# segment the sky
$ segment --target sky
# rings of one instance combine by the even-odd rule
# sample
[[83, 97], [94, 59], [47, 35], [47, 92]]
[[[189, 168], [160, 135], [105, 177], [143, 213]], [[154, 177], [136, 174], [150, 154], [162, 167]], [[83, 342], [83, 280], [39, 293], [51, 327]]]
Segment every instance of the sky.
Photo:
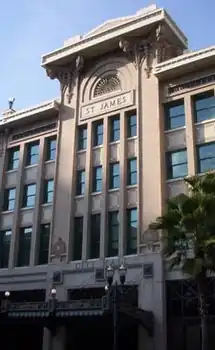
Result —
[[[64, 40], [76, 35], [83, 35], [92, 29], [108, 19], [130, 15], [154, 2], [150, 2], [142, 0], [82, 0], [78, 1], [70, 0], [14, 0], [10, 1], [0, 0], [1, 5], [0, 18], [0, 50], [1, 54], [0, 73], [0, 111], [6, 110], [8, 106], [8, 97], [15, 97], [14, 109], [26, 108], [57, 97], [60, 95], [58, 82], [49, 79], [41, 65], [41, 55], [63, 46]], [[165, 8], [188, 38], [189, 42], [189, 49], [194, 50], [215, 45], [215, 29], [214, 22], [215, 4], [214, 0], [201, 1], [197, 0], [157, 0], [157, 6]]]

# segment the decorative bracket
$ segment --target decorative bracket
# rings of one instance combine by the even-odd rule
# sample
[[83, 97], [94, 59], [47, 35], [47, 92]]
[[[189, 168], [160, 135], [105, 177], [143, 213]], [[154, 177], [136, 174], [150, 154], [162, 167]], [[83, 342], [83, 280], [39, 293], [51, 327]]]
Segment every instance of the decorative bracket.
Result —
[[61, 85], [61, 92], [62, 96], [64, 96], [67, 89], [67, 99], [68, 103], [71, 103], [72, 98], [74, 94], [74, 89], [76, 82], [76, 81], [80, 74], [84, 66], [84, 59], [82, 56], [78, 56], [74, 62], [73, 63], [73, 64], [67, 67], [59, 67], [61, 66], [53, 67], [48, 67], [46, 70], [47, 76], [51, 79], [58, 79]]

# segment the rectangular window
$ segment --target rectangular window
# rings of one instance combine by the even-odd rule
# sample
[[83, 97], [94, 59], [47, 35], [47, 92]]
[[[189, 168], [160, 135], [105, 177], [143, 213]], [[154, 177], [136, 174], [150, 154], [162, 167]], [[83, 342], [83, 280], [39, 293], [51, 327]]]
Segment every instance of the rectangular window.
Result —
[[4, 192], [4, 197], [3, 210], [6, 211], [14, 210], [15, 206], [15, 200], [16, 192], [16, 188], [9, 188], [11, 189], [6, 189]]
[[77, 171], [76, 182], [76, 195], [84, 195], [85, 189], [85, 170], [79, 170]]
[[194, 118], [195, 122], [200, 122], [211, 119], [215, 118], [215, 100], [214, 91], [212, 90], [204, 93], [203, 93], [193, 96], [193, 102]]
[[118, 256], [118, 250], [119, 232], [119, 212], [117, 211], [113, 212], [109, 212], [108, 219], [108, 255], [109, 257]]
[[26, 166], [35, 165], [33, 164], [38, 164], [39, 158], [39, 141], [35, 141], [37, 142], [34, 142], [27, 144], [27, 153]]
[[127, 136], [128, 138], [137, 136], [137, 120], [136, 113], [137, 112], [133, 113], [127, 116]]
[[46, 148], [47, 146], [46, 153], [46, 161], [55, 160], [56, 156], [56, 137], [51, 137], [53, 138], [48, 138], [47, 141]]
[[82, 250], [83, 232], [83, 217], [75, 217], [74, 222], [74, 234], [73, 251], [73, 260], [81, 260], [82, 258]]
[[210, 170], [214, 170], [215, 168], [215, 143], [209, 143], [199, 146], [197, 146], [197, 158], [198, 170], [197, 168], [198, 173], [202, 173], [206, 172]]
[[9, 258], [10, 245], [12, 232], [11, 230], [0, 231], [0, 268], [8, 268]]
[[19, 164], [20, 151], [19, 147], [20, 146], [8, 149], [8, 165], [7, 170], [14, 170], [18, 168]]
[[39, 245], [38, 264], [40, 265], [47, 264], [48, 262], [49, 248], [50, 230], [50, 224], [42, 224], [43, 225], [40, 225], [39, 241]]
[[179, 178], [184, 177], [188, 175], [187, 158], [187, 151], [188, 150], [184, 149], [179, 151], [169, 152], [167, 154], [167, 178], [170, 179]]
[[32, 227], [26, 227], [20, 229], [19, 239], [18, 252], [18, 257], [17, 266], [28, 266], [30, 262], [30, 255], [31, 243], [32, 231]]
[[54, 185], [54, 180], [52, 179], [48, 180], [45, 180], [44, 185], [44, 199], [43, 203], [52, 203], [53, 201]]
[[109, 187], [110, 189], [119, 188], [120, 186], [120, 163], [118, 162], [114, 163], [111, 163], [110, 166], [110, 180]]
[[116, 141], [120, 139], [120, 118], [118, 117], [112, 117], [114, 118], [110, 118], [110, 142], [112, 142]]
[[129, 255], [136, 254], [137, 252], [137, 226], [138, 222], [137, 215], [137, 210], [138, 209], [135, 208], [127, 210], [127, 233], [126, 242], [127, 240], [126, 249], [126, 254]]
[[185, 117], [184, 100], [179, 100], [164, 105], [165, 121], [165, 128], [166, 130], [173, 129], [185, 126]]
[[93, 170], [93, 177], [92, 192], [102, 192], [102, 166], [97, 166], [99, 167], [94, 167]]
[[28, 185], [24, 185], [23, 200], [23, 207], [34, 207], [35, 203], [36, 195], [36, 184], [30, 184]]
[[93, 146], [98, 146], [103, 144], [103, 121], [98, 121], [93, 124]]
[[90, 259], [99, 258], [100, 242], [100, 214], [95, 214], [97, 215], [91, 215], [91, 219], [90, 236], [90, 255], [89, 257]]
[[137, 183], [137, 159], [135, 158], [131, 158], [133, 159], [128, 159], [128, 171], [127, 184], [130, 185], [136, 185]]
[[83, 127], [79, 127], [78, 132], [78, 150], [85, 150], [87, 147], [87, 126], [81, 126]]

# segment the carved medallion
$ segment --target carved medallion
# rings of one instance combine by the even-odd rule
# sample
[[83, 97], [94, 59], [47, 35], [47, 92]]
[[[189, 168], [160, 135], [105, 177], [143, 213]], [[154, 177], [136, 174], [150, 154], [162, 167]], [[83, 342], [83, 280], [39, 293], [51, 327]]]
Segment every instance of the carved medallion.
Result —
[[52, 256], [56, 258], [57, 259], [62, 259], [60, 258], [66, 254], [66, 244], [62, 238], [60, 236], [57, 241], [53, 244], [51, 252]]

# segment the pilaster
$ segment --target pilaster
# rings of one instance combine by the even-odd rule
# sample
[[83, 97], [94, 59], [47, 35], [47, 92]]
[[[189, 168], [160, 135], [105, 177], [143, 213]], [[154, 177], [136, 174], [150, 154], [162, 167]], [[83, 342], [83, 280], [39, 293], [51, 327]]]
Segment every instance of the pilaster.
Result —
[[192, 116], [192, 109], [191, 96], [189, 95], [185, 95], [184, 101], [185, 107], [185, 114], [186, 134], [186, 145], [187, 149], [188, 167], [188, 174], [191, 176], [195, 175], [196, 171], [196, 159], [195, 138], [195, 128]]

